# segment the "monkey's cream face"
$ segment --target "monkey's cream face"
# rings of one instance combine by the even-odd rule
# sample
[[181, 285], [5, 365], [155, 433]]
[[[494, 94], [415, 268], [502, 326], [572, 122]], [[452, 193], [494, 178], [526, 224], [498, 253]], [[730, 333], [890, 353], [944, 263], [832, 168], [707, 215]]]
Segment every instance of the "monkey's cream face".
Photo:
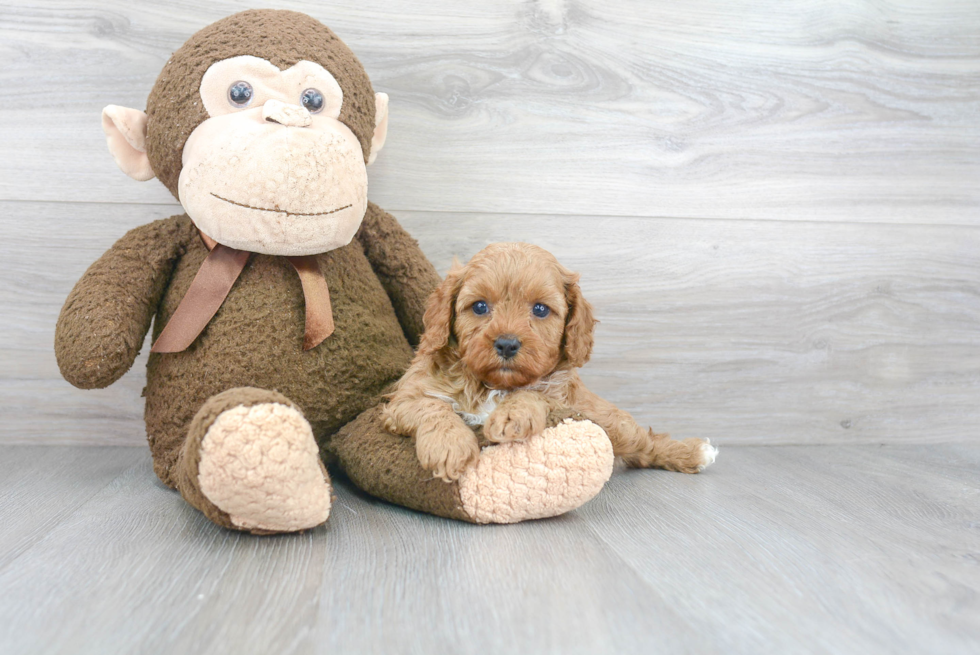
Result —
[[301, 255], [325, 252], [349, 244], [364, 217], [367, 203], [367, 176], [362, 147], [353, 132], [338, 119], [344, 96], [335, 78], [320, 65], [305, 60], [284, 71], [263, 59], [246, 55], [215, 62], [204, 75], [199, 94], [209, 117], [191, 133], [182, 152], [182, 167], [178, 184], [179, 199], [190, 218], [207, 235], [222, 244], [243, 250], [276, 255]]

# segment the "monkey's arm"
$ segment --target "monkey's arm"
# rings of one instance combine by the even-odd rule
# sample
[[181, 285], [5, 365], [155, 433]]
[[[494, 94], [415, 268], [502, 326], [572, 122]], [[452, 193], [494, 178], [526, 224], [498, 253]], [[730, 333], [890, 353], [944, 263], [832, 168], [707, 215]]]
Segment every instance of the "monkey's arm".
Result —
[[192, 239], [197, 237], [196, 229], [186, 216], [174, 216], [133, 229], [120, 239], [87, 270], [71, 291], [60, 313], [55, 332], [55, 353], [62, 375], [72, 384], [80, 388], [103, 388], [118, 380], [132, 365], [140, 349], [176, 263]]
[[441, 281], [434, 267], [421, 251], [416, 240], [409, 235], [392, 216], [370, 202], [357, 236], [377, 276], [388, 294], [407, 338], [413, 347], [417, 346], [424, 329], [422, 320], [427, 299]]

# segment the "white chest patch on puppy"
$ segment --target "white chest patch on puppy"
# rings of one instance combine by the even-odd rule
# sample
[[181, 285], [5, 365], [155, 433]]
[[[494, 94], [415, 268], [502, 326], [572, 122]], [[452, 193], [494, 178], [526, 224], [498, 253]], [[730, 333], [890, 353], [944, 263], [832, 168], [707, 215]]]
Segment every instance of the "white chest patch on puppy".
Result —
[[489, 416], [495, 409], [500, 399], [509, 392], [501, 390], [491, 390], [487, 397], [475, 413], [468, 412], [464, 411], [458, 402], [451, 397], [433, 393], [427, 393], [428, 396], [442, 400], [450, 404], [455, 412], [461, 417], [468, 426], [473, 427], [484, 425]]
[[[439, 399], [450, 404], [455, 412], [461, 417], [468, 426], [473, 427], [484, 425], [491, 414], [499, 403], [511, 390], [504, 390], [492, 389], [476, 412], [466, 412], [456, 399], [450, 396], [430, 392], [426, 393], [427, 396]], [[571, 374], [569, 371], [558, 371], [531, 384], [514, 389], [513, 391], [525, 390], [542, 392], [546, 394], [550, 391], [566, 385]]]

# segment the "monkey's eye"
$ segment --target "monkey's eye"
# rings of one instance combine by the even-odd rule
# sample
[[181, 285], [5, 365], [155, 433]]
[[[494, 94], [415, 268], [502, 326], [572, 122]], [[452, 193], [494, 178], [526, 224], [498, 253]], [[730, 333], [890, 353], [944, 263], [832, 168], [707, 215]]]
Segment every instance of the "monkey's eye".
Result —
[[532, 312], [536, 317], [543, 318], [547, 317], [551, 311], [549, 307], [541, 303], [537, 303], [532, 307]]
[[479, 315], [486, 315], [489, 311], [489, 306], [485, 301], [481, 300], [474, 303], [471, 308], [474, 314]]
[[320, 91], [314, 88], [311, 88], [304, 91], [301, 96], [301, 104], [311, 113], [318, 113], [324, 108], [324, 98]]
[[249, 105], [253, 96], [253, 91], [252, 87], [248, 82], [242, 81], [238, 81], [231, 85], [228, 90], [228, 98], [230, 103], [237, 108], [243, 108]]

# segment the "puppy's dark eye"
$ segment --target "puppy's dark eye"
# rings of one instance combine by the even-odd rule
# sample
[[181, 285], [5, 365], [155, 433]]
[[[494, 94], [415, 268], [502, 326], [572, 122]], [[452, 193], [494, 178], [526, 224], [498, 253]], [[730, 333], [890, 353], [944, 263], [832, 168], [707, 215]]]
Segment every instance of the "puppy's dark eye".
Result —
[[474, 314], [479, 315], [486, 315], [489, 311], [489, 307], [486, 302], [481, 300], [474, 303], [471, 308]]
[[549, 307], [541, 303], [537, 303], [532, 307], [532, 312], [536, 317], [543, 318], [548, 316], [551, 311]]

